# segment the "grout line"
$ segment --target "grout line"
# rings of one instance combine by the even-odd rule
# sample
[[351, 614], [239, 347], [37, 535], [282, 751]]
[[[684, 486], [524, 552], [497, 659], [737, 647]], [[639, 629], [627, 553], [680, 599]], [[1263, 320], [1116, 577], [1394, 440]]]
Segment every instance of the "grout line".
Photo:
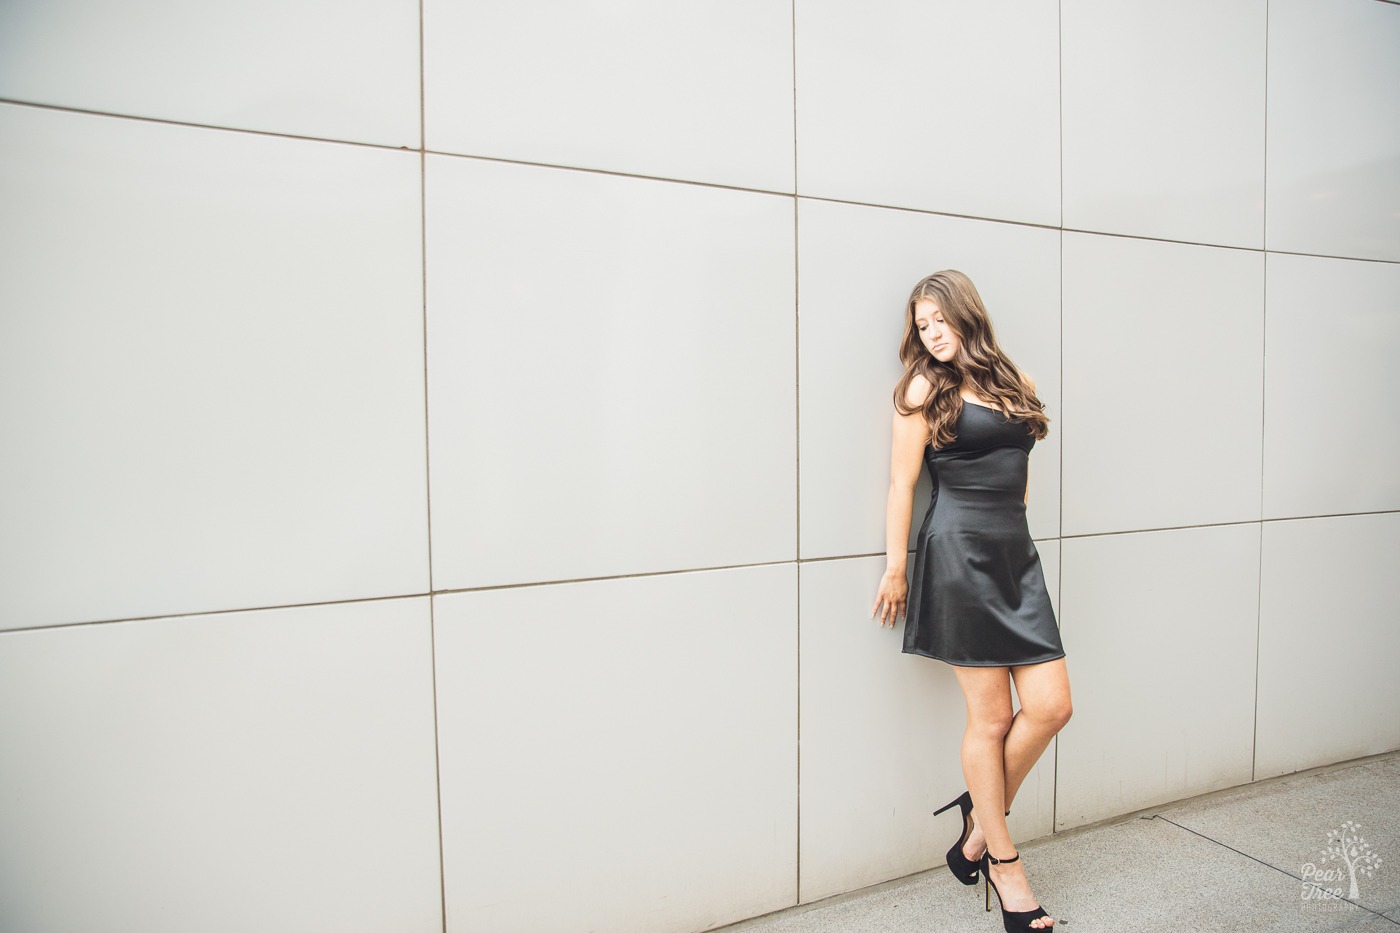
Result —
[[242, 607], [171, 613], [160, 615], [114, 618], [63, 623], [63, 622], [11, 628], [0, 630], [0, 637], [27, 632], [74, 629], [92, 626], [203, 617], [238, 613], [275, 611], [287, 609], [308, 608], [426, 597], [432, 596], [431, 592], [406, 592], [397, 594], [271, 605], [255, 605]]
[[[1064, 603], [1063, 590], [1065, 554], [1064, 539], [1064, 445], [1063, 429], [1065, 384], [1064, 337], [1065, 304], [1064, 297], [1064, 185], [1063, 65], [1064, 51], [1063, 28], [1063, 0], [1057, 0], [1057, 53], [1058, 82], [1057, 97], [1059, 137], [1059, 168], [1060, 226], [1058, 241], [1060, 311], [1059, 316], [1059, 397], [1058, 413], [1061, 423], [1059, 449], [1059, 473], [1058, 477], [1059, 507], [1058, 512], [1057, 611], [1061, 640], [1063, 640]], [[1058, 823], [1058, 756], [1060, 736], [1059, 732], [1055, 734], [1051, 765], [1052, 770], [1051, 833], [1055, 833]]]
[[[458, 594], [533, 587], [614, 581], [637, 578], [732, 570], [793, 564], [802, 565], [888, 556], [883, 551], [738, 564], [705, 566], [598, 576], [438, 589], [414, 592], [279, 604], [251, 605], [231, 608], [199, 610], [153, 615], [55, 623], [0, 629], [0, 637], [17, 633], [100, 625], [276, 610]], [[1272, 518], [1226, 522], [1053, 536], [1034, 540], [1046, 542], [1208, 528], [1381, 515], [1400, 515], [1400, 510], [1374, 510], [1376, 511]], [[1063, 546], [1060, 559], [1063, 565]]]
[[[420, 121], [420, 147], [417, 148], [191, 122], [32, 102], [0, 97], [0, 105], [10, 105], [180, 127], [186, 127], [373, 149], [392, 152], [419, 152], [453, 158], [672, 183], [722, 190], [738, 191], [784, 197], [803, 197], [816, 201], [1007, 225], [1175, 244], [1264, 253], [1263, 248], [1197, 241], [1181, 240], [1127, 233], [1052, 225], [840, 198], [797, 194], [793, 191], [780, 191], [763, 188], [544, 162], [432, 150], [422, 144], [423, 129]], [[1400, 260], [1274, 249], [1268, 252], [1284, 255], [1397, 265]]]
[[[1257, 249], [1237, 247], [1224, 247], [1217, 244], [1191, 244], [1194, 245], [1209, 246], [1221, 248], [1234, 248], [1254, 252], [1312, 258], [1320, 258], [1359, 262], [1369, 262], [1383, 264], [1400, 264], [1400, 260], [1389, 260], [1366, 257], [1348, 256], [1276, 249]], [[1094, 231], [1084, 231], [1082, 232], [1098, 235], [1109, 235]], [[1146, 239], [1142, 237], [1129, 237], [1137, 239]], [[1183, 242], [1181, 241], [1162, 241], [1166, 242]]]
[[[433, 590], [432, 536], [431, 527], [431, 475], [428, 358], [428, 286], [426, 218], [426, 145], [425, 62], [425, 37], [423, 0], [418, 1], [419, 35], [419, 102], [420, 134], [419, 145], [420, 167], [420, 257], [422, 272], [422, 301], [425, 485], [426, 536], [429, 591]], [[440, 719], [438, 707], [435, 599], [430, 595], [428, 602], [429, 611], [431, 678], [433, 705], [433, 742], [439, 857], [440, 904], [442, 933], [447, 933], [445, 838], [442, 807], [443, 791], [440, 749]]]
[[1261, 446], [1260, 459], [1261, 463], [1260, 520], [1258, 524], [1258, 554], [1256, 578], [1256, 638], [1253, 694], [1254, 698], [1251, 762], [1251, 780], [1255, 779], [1257, 770], [1259, 695], [1260, 646], [1262, 634], [1262, 579], [1264, 571], [1264, 524], [1263, 513], [1265, 450], [1264, 440], [1266, 428], [1264, 407], [1267, 403], [1266, 365], [1267, 361], [1267, 255], [1265, 255], [1265, 279], [1264, 300], [1260, 315], [1264, 319], [1261, 337], [1264, 348], [1261, 354], [1261, 381], [1263, 385], [1261, 392]]
[[1224, 527], [1265, 523], [1284, 522], [1353, 517], [1368, 515], [1400, 514], [1400, 509], [1379, 509], [1375, 510], [1308, 515], [1282, 516], [1215, 522], [1205, 522], [1173, 526], [1162, 526], [1146, 528], [1064, 534], [1058, 536], [1062, 540], [1103, 537], [1109, 536], [1202, 528]]
[[[908, 213], [956, 219], [962, 219], [1027, 228], [1057, 231], [1063, 229], [1062, 225], [1041, 224], [1031, 222], [953, 212], [911, 207], [904, 205], [889, 204], [856, 200], [837, 197], [807, 194], [800, 194], [799, 197], [810, 201]], [[1126, 236], [1121, 234], [1105, 234]]]
[[1258, 577], [1256, 595], [1256, 638], [1254, 684], [1254, 708], [1251, 763], [1251, 780], [1257, 778], [1260, 646], [1262, 635], [1262, 578], [1264, 571], [1264, 511], [1267, 429], [1267, 351], [1268, 315], [1267, 311], [1268, 247], [1267, 208], [1268, 200], [1268, 54], [1269, 46], [1268, 3], [1265, 7], [1264, 51], [1264, 80], [1263, 171], [1264, 193], [1261, 221], [1263, 228], [1261, 240], [1264, 244], [1262, 293], [1263, 301], [1261, 335], [1261, 428], [1260, 475], [1261, 479], [1259, 513], [1260, 517], [1258, 559]]
[[[279, 604], [252, 605], [230, 608], [198, 610], [154, 615], [55, 623], [0, 629], [0, 637], [17, 633], [100, 625], [229, 614], [426, 597], [533, 587], [587, 583], [797, 564], [802, 565], [888, 556], [883, 551], [740, 564], [718, 565], [585, 577], [438, 589], [423, 591]], [[1059, 541], [1184, 530], [1367, 516], [1400, 514], [1400, 510], [1373, 510], [1375, 511], [1271, 518], [1141, 529], [1062, 535], [1035, 539], [1042, 542]]]
[[426, 89], [425, 66], [425, 29], [423, 0], [418, 1], [419, 34], [418, 54], [419, 60], [419, 149], [420, 153], [426, 153]]
[[426, 151], [421, 148], [421, 143], [425, 133], [425, 110], [423, 99], [423, 29], [422, 0], [419, 0], [420, 109], [420, 245], [423, 355], [425, 486], [425, 500], [429, 591], [433, 592], [433, 573], [431, 519], [431, 480], [429, 386], [428, 371], [429, 358], [428, 349], [428, 284], [426, 218]]
[[[1094, 229], [1069, 227], [1063, 224], [1063, 183], [1061, 189], [1061, 225], [1052, 225], [911, 207], [813, 195], [798, 195], [807, 200], [924, 215], [1002, 224], [1025, 228], [1040, 229], [1126, 239], [1258, 253], [1266, 252], [1264, 248], [1198, 241], [1184, 240]], [[1267, 251], [1273, 254], [1387, 264], [1400, 264], [1400, 259], [1384, 259], [1273, 249]]]
[[[794, 554], [801, 560], [801, 487], [800, 450], [801, 446], [800, 381], [801, 359], [800, 318], [800, 253], [799, 222], [800, 200], [794, 193], [793, 198], [793, 244], [794, 324], [795, 462], [795, 543]], [[794, 173], [794, 190], [796, 186], [797, 160], [796, 133], [796, 47], [795, 24], [793, 33], [794, 79], [793, 97], [794, 141], [793, 169]], [[794, 24], [796, 0], [792, 0]]]
[[801, 800], [802, 788], [801, 773], [802, 706], [801, 695], [801, 564], [795, 566], [794, 580], [796, 600], [796, 612], [793, 620], [796, 633], [796, 648], [794, 662], [796, 673], [795, 701], [796, 725], [795, 748], [795, 832], [794, 837], [795, 859], [795, 897], [800, 903], [802, 890], [801, 879], [802, 860], [801, 853], [802, 805]]
[[439, 857], [440, 901], [442, 916], [442, 932], [447, 933], [446, 880], [445, 861], [445, 835], [443, 826], [442, 793], [442, 773], [441, 769], [438, 698], [437, 686], [435, 600], [429, 599], [428, 603], [429, 609], [431, 679], [433, 702], [433, 739]]
[[1258, 253], [1264, 250], [1260, 247], [1242, 246], [1231, 244], [1186, 240], [1087, 228], [1062, 226], [1058, 228], [1065, 232], [1081, 233], [1091, 235], [1181, 245], [1188, 245], [1214, 249], [1224, 249], [1237, 251]]
[[[1322, 889], [1319, 885], [1302, 879], [1300, 875], [1252, 855], [1226, 843], [1159, 814], [1153, 814], [1151, 819], [1159, 820], [1194, 835], [1215, 845], [1229, 850], [1249, 860], [1316, 889]], [[1349, 898], [1338, 896], [1336, 899], [1353, 905], [1375, 916], [1396, 923], [1383, 913]]]
[[1268, 60], [1269, 44], [1268, 5], [1266, 2], [1264, 36], [1263, 179], [1264, 195], [1261, 216], [1263, 252], [1261, 327], [1261, 421], [1260, 477], [1258, 569], [1256, 595], [1256, 631], [1253, 720], [1251, 758], [1251, 780], [1257, 779], [1260, 648], [1262, 636], [1262, 579], [1264, 571], [1264, 514], [1267, 436], [1267, 340], [1269, 316], [1267, 312], [1268, 246], [1267, 210], [1268, 200]]
[[202, 123], [190, 121], [122, 113], [63, 105], [41, 103], [10, 98], [0, 97], [0, 105], [12, 105], [38, 110], [44, 110], [102, 117], [114, 119], [176, 127], [202, 129], [248, 135], [373, 149], [390, 152], [415, 152], [421, 150], [410, 146], [397, 146], [386, 144], [306, 135], [276, 131]]
[[663, 576], [672, 576], [690, 573], [697, 573], [789, 565], [799, 563], [797, 560], [774, 560], [744, 564], [716, 565], [704, 567], [674, 569], [578, 578], [565, 578], [553, 580], [454, 588], [445, 589], [434, 591], [434, 595], [444, 595], [501, 590], [530, 588], [545, 585], [568, 585]]
[[1262, 631], [1262, 578], [1264, 570], [1263, 558], [1265, 477], [1267, 462], [1265, 454], [1267, 434], [1267, 345], [1268, 320], [1267, 305], [1268, 257], [1267, 215], [1268, 191], [1267, 167], [1268, 163], [1268, 52], [1269, 48], [1268, 3], [1265, 4], [1264, 53], [1264, 78], [1263, 171], [1264, 195], [1261, 216], [1263, 251], [1261, 323], [1261, 422], [1260, 476], [1261, 481], [1258, 513], [1260, 517], [1256, 601], [1256, 630], [1253, 721], [1251, 759], [1251, 781], [1257, 776], [1260, 646]]
[[790, 25], [792, 65], [793, 138], [793, 250], [794, 316], [794, 387], [795, 443], [794, 454], [795, 486], [795, 554], [798, 560], [795, 566], [795, 586], [796, 590], [795, 615], [796, 648], [794, 662], [796, 670], [795, 701], [796, 720], [795, 779], [795, 897], [800, 903], [802, 888], [801, 828], [802, 822], [801, 739], [802, 735], [801, 666], [801, 459], [800, 370], [801, 366], [800, 313], [799, 201], [798, 197], [797, 74], [796, 0], [790, 0]]
[[1264, 5], [1265, 19], [1264, 36], [1263, 119], [1263, 203], [1261, 213], [1261, 241], [1266, 257], [1268, 248], [1267, 208], [1269, 199], [1268, 190], [1268, 86], [1269, 33], [1268, 12], [1269, 5], [1268, 1]]
[[[1263, 248], [1212, 242], [1185, 240], [1088, 228], [1069, 227], [1063, 224], [1063, 182], [1061, 188], [1061, 224], [1053, 225], [897, 205], [805, 194], [798, 196], [806, 200], [923, 215], [1001, 224], [1025, 228], [1040, 229], [1143, 241], [1260, 253], [1265, 252]], [[1387, 264], [1400, 264], [1400, 259], [1393, 260], [1273, 249], [1268, 251], [1277, 254]]]
[[492, 163], [581, 173], [648, 181], [654, 181], [720, 190], [745, 192], [787, 198], [795, 197], [794, 192], [740, 185], [672, 177], [625, 171], [501, 157], [468, 154], [426, 149], [428, 153], [445, 157]]

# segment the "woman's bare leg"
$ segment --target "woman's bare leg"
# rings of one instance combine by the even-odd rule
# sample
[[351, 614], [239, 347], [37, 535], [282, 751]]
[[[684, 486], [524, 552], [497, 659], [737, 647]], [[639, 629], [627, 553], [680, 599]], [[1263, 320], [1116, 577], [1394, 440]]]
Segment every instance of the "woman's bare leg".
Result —
[[[962, 749], [962, 765], [976, 813], [983, 814], [978, 826], [992, 855], [1009, 858], [1016, 850], [1007, 828], [1004, 813], [1012, 796], [1056, 731], [1068, 717], [1068, 687], [1062, 658], [1055, 662], [1011, 668], [1025, 715], [1020, 735], [1011, 734], [1020, 713], [1012, 717], [1008, 667], [954, 667], [967, 704], [968, 718]], [[1020, 861], [992, 867], [993, 879], [1007, 911], [1028, 910], [1036, 906]], [[1034, 920], [1033, 928], [1050, 928], [1051, 921]], [[1008, 768], [1008, 750], [1016, 772]], [[1063, 694], [1063, 707], [1055, 701]]]
[[981, 819], [982, 814], [991, 814], [1000, 820], [1000, 839], [1007, 840], [1004, 815], [1006, 794], [1005, 742], [1013, 723], [1011, 700], [1011, 684], [1008, 667], [983, 667], [953, 666], [967, 705], [967, 722], [962, 744], [962, 766], [974, 807], [974, 816], [987, 832], [993, 831], [996, 819]]
[[[1004, 764], [1005, 782], [1003, 811], [1010, 809], [1020, 787], [1054, 736], [1070, 718], [1072, 707], [1065, 658], [1060, 658], [1049, 662], [1011, 667], [1011, 673], [1021, 705], [1004, 740]], [[964, 854], [970, 859], [977, 859], [986, 848], [985, 836], [979, 824], [979, 814], [974, 810], [973, 829], [964, 847]]]

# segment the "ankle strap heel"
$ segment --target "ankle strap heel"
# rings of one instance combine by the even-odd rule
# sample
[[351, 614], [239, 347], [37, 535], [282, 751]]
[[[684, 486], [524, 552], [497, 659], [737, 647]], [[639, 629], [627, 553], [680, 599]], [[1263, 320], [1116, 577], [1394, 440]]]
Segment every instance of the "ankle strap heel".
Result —
[[[981, 865], [981, 859], [969, 859], [963, 852], [963, 847], [972, 831], [971, 815], [973, 808], [970, 792], [965, 790], [961, 795], [932, 812], [936, 816], [956, 806], [961, 812], [963, 827], [961, 835], [947, 852], [945, 861], [948, 868], [962, 884], [972, 886], [979, 880], [978, 875]], [[1005, 813], [1009, 815], [1009, 808]]]
[[[1009, 858], [1003, 859], [992, 856], [989, 851], [984, 853], [980, 862], [980, 870], [986, 886], [986, 911], [991, 911], [990, 896], [992, 890], [996, 890], [1003, 921], [1003, 926], [1007, 933], [1030, 933], [1030, 931], [1043, 930], [1053, 931], [1055, 927], [1053, 918], [1039, 906], [1026, 911], [1008, 911], [1001, 901], [1000, 891], [990, 876], [990, 866], [994, 864], [1004, 864], [1019, 861], [1019, 852]], [[1050, 920], [1051, 924], [1039, 928], [1030, 926], [1037, 919]]]

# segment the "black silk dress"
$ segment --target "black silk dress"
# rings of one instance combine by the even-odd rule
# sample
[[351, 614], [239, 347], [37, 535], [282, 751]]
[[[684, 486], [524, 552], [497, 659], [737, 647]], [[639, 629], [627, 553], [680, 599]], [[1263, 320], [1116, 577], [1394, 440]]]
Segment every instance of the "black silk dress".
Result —
[[1028, 529], [1025, 499], [1029, 454], [1035, 443], [1024, 423], [1009, 420], [1000, 410], [965, 400], [955, 428], [958, 440], [944, 448], [924, 447], [924, 458], [933, 482], [933, 496], [918, 534], [906, 613], [902, 651], [965, 666], [1009, 666], [1049, 661], [1065, 655], [1040, 559]]

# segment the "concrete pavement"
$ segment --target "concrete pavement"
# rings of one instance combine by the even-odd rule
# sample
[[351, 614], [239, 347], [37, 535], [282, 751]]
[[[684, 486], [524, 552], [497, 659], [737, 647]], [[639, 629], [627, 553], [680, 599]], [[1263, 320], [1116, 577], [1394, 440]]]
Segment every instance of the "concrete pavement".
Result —
[[[1400, 933], [1400, 751], [1222, 790], [1018, 845], [1033, 890], [1064, 933], [1118, 933], [1156, 929], [1208, 933], [1283, 931], [1302, 933]], [[932, 870], [719, 928], [726, 933], [995, 933], [1003, 928], [994, 892], [991, 913], [984, 911], [983, 886], [964, 887], [941, 865]], [[1355, 841], [1346, 848], [1360, 862], [1350, 871], [1340, 855], [1328, 855], [1329, 837], [1348, 831]]]

